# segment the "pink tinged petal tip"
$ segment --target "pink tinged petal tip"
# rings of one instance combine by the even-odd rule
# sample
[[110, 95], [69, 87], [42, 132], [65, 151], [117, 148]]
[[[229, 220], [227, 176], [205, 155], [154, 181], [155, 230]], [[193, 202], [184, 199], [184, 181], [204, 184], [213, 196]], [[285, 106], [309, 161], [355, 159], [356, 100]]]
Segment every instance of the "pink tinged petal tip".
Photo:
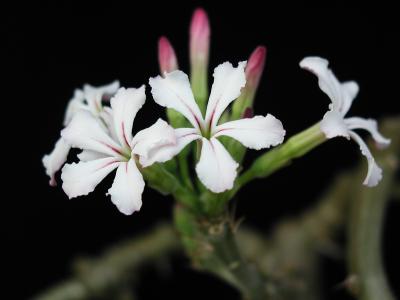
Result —
[[245, 69], [247, 82], [248, 87], [255, 88], [253, 89], [257, 88], [258, 84], [263, 72], [265, 64], [267, 50], [265, 46], [258, 46], [251, 54], [247, 63], [246, 70]]
[[176, 55], [174, 49], [171, 44], [169, 40], [164, 36], [159, 39], [158, 44], [158, 56], [161, 74], [168, 73], [178, 69], [178, 64]]
[[207, 59], [208, 55], [210, 35], [210, 27], [208, 18], [207, 14], [204, 9], [199, 8], [194, 11], [191, 23], [190, 30], [190, 43], [191, 59], [198, 59], [200, 58]]
[[45, 168], [47, 174], [50, 178], [49, 182], [50, 186], [56, 186], [57, 184], [55, 177], [55, 174], [60, 170], [63, 165], [67, 160], [67, 157], [70, 150], [71, 146], [65, 142], [63, 138], [59, 138], [55, 145], [54, 149], [51, 153], [44, 156], [42, 162]]

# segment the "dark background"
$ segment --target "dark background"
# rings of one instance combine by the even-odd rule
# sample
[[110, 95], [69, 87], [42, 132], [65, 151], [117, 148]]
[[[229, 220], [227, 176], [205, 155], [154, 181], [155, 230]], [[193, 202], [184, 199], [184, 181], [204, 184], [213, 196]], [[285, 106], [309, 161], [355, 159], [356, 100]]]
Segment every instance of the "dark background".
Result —
[[[283, 121], [288, 137], [321, 119], [330, 103], [318, 88], [315, 78], [299, 68], [297, 63], [306, 55], [319, 55], [327, 58], [341, 81], [355, 79], [360, 85], [361, 91], [349, 115], [379, 118], [385, 115], [398, 113], [398, 49], [396, 43], [399, 37], [391, 7], [363, 7], [346, 4], [333, 6], [292, 5], [287, 3], [277, 8], [267, 3], [243, 1], [239, 4], [214, 1], [212, 5], [198, 1], [162, 2], [128, 2], [110, 1], [106, 4], [94, 3], [89, 5], [53, 3], [18, 4], [2, 17], [3, 57], [9, 70], [3, 96], [6, 107], [2, 115], [6, 169], [4, 170], [1, 233], [3, 242], [2, 271], [7, 278], [4, 292], [8, 299], [24, 299], [67, 276], [69, 272], [69, 262], [78, 255], [96, 255], [113, 243], [140, 233], [160, 220], [168, 220], [171, 216], [172, 200], [149, 189], [144, 190], [142, 210], [130, 217], [120, 214], [105, 194], [111, 183], [110, 177], [88, 196], [69, 201], [60, 187], [50, 188], [41, 163], [42, 156], [50, 151], [59, 134], [66, 105], [74, 89], [88, 83], [99, 86], [118, 78], [123, 86], [136, 88], [158, 73], [156, 45], [159, 35], [167, 35], [175, 47], [181, 68], [188, 71], [188, 27], [192, 12], [199, 5], [208, 10], [212, 29], [210, 71], [220, 63], [228, 60], [234, 63], [245, 59], [258, 44], [268, 46], [267, 62], [255, 106], [256, 114], [271, 113]], [[268, 233], [275, 222], [283, 217], [298, 214], [313, 204], [339, 171], [352, 168], [361, 156], [356, 144], [336, 139], [323, 145], [290, 167], [279, 172], [267, 180], [250, 183], [238, 196], [238, 215], [246, 217], [246, 223]], [[214, 296], [223, 293], [234, 298], [235, 292], [217, 280], [190, 270], [186, 261], [178, 260], [174, 266], [176, 276], [163, 279], [147, 273], [140, 293], [143, 299], [154, 299], [167, 296], [176, 299], [204, 299], [212, 289]], [[385, 260], [391, 283], [400, 295], [399, 287], [394, 284], [399, 274], [400, 261], [398, 255], [400, 248], [397, 244], [400, 209], [399, 203], [392, 203], [385, 228]], [[328, 299], [345, 299], [346, 292], [335, 287], [346, 277], [344, 263], [326, 258], [325, 289]], [[142, 128], [151, 124], [163, 113], [161, 108], [153, 103], [148, 89], [148, 102], [135, 121], [135, 128]], [[250, 151], [250, 159], [258, 154]]]

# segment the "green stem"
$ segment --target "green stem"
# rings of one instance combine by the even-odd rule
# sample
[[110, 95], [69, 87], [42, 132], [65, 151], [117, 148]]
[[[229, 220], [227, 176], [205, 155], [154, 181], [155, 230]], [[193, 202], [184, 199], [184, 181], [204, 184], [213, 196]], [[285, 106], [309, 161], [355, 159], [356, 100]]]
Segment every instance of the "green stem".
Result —
[[341, 174], [333, 183], [331, 187], [314, 206], [297, 216], [285, 219], [276, 224], [272, 233], [266, 241], [265, 234], [251, 231], [247, 228], [239, 228], [237, 236], [243, 255], [256, 263], [258, 268], [267, 276], [269, 289], [273, 292], [269, 298], [283, 300], [314, 300], [321, 299], [321, 278], [320, 259], [321, 253], [337, 256], [340, 251], [334, 241], [338, 232], [342, 230], [347, 219], [352, 192], [358, 182], [353, 173]]
[[246, 184], [256, 178], [262, 178], [268, 176], [291, 163], [295, 159], [301, 157], [319, 145], [326, 141], [325, 135], [321, 132], [319, 122], [311, 127], [290, 138], [287, 142], [276, 148], [267, 152], [254, 161], [250, 168], [239, 177], [234, 187], [228, 194], [228, 198], [230, 199]]
[[167, 170], [163, 164], [156, 163], [149, 167], [141, 169], [141, 171], [146, 181], [148, 182], [149, 186], [156, 190], [165, 195], [172, 194], [177, 201], [185, 206], [194, 212], [200, 211], [199, 204], [195, 195], [193, 191], [182, 184], [175, 175], [171, 173]]
[[179, 155], [178, 157], [178, 161], [180, 173], [182, 180], [187, 187], [191, 190], [193, 190], [193, 184], [191, 178], [190, 171], [189, 173], [188, 158], [188, 154], [184, 155]]
[[[390, 288], [385, 275], [382, 259], [382, 236], [386, 207], [391, 195], [391, 191], [395, 184], [395, 173], [398, 166], [398, 157], [400, 146], [400, 140], [398, 134], [400, 127], [400, 118], [397, 121], [397, 127], [394, 126], [395, 123], [386, 122], [383, 131], [388, 136], [392, 138], [392, 144], [388, 150], [375, 153], [375, 157], [384, 170], [384, 175], [382, 180], [377, 187], [371, 188], [364, 188], [353, 200], [352, 215], [350, 219], [349, 230], [349, 239], [350, 243], [349, 252], [349, 269], [354, 283], [350, 290], [357, 295], [358, 299], [363, 300], [394, 300], [395, 298]], [[388, 127], [394, 130], [388, 132]]]
[[285, 143], [269, 151], [262, 155], [254, 161], [250, 168], [237, 178], [233, 189], [222, 194], [214, 194], [210, 192], [206, 192], [201, 196], [202, 202], [207, 204], [205, 208], [205, 213], [211, 216], [220, 214], [225, 208], [230, 199], [232, 199], [241, 188], [249, 182], [256, 178], [262, 178], [268, 176], [291, 163], [295, 159], [304, 155], [319, 145], [326, 141], [325, 135], [321, 132], [319, 123], [318, 123], [292, 137]]
[[213, 220], [207, 219], [200, 219], [195, 216], [181, 207], [176, 207], [174, 216], [175, 220], [175, 224], [180, 234], [187, 253], [196, 267], [201, 270], [207, 271], [223, 279], [239, 290], [242, 294], [244, 299], [255, 300], [267, 299], [267, 291], [264, 279], [259, 271], [255, 267], [244, 260], [238, 248], [235, 237], [234, 229], [228, 216], [222, 216]]

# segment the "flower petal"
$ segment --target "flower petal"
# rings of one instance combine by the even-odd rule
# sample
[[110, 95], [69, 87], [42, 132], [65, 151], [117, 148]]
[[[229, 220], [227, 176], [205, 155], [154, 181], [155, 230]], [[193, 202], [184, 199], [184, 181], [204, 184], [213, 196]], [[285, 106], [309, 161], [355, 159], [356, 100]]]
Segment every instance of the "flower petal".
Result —
[[110, 99], [113, 94], [115, 94], [119, 87], [119, 81], [115, 81], [107, 85], [97, 87], [87, 84], [84, 85], [83, 90], [79, 89], [75, 89], [74, 95], [70, 100], [67, 107], [64, 119], [64, 126], [68, 125], [77, 111], [82, 110], [88, 110], [97, 115], [102, 109], [102, 101]]
[[116, 174], [112, 187], [108, 190], [108, 194], [111, 195], [111, 200], [117, 207], [119, 211], [126, 215], [129, 215], [136, 211], [140, 210], [142, 203], [142, 194], [144, 189], [145, 183], [143, 179], [142, 175], [139, 171], [134, 161], [131, 159], [127, 162], [121, 163], [118, 168]]
[[202, 147], [200, 159], [196, 166], [196, 172], [201, 182], [210, 190], [215, 193], [220, 193], [227, 190], [232, 189], [234, 181], [237, 175], [237, 170], [238, 165], [224, 147], [217, 139], [213, 138], [209, 140], [202, 138]]
[[368, 147], [361, 137], [353, 131], [350, 131], [349, 133], [352, 139], [359, 144], [361, 152], [367, 159], [368, 163], [368, 172], [363, 184], [367, 186], [372, 187], [376, 186], [382, 178], [382, 172], [381, 168], [377, 165]]
[[61, 176], [63, 183], [62, 187], [64, 191], [70, 199], [82, 195], [86, 195], [94, 190], [98, 183], [99, 183], [112, 171], [121, 163], [117, 159], [108, 157], [87, 162], [82, 162], [70, 164], [67, 164], [63, 167]]
[[203, 125], [203, 118], [200, 110], [194, 98], [191, 88], [189, 80], [187, 75], [181, 71], [177, 70], [170, 73], [165, 73], [165, 77], [158, 76], [154, 78], [150, 78], [149, 83], [152, 88], [152, 94], [155, 102], [164, 107], [171, 108], [179, 112], [186, 117], [195, 128], [200, 129]]
[[318, 57], [305, 57], [300, 63], [300, 67], [307, 70], [311, 72], [318, 77], [318, 83], [321, 90], [329, 97], [332, 102], [332, 106], [330, 108], [335, 111], [340, 112], [343, 117], [348, 111], [351, 105], [353, 100], [356, 96], [359, 89], [357, 83], [353, 81], [346, 82], [341, 84], [328, 66], [329, 64], [328, 60]]
[[350, 130], [357, 129], [362, 129], [366, 130], [370, 133], [377, 144], [378, 148], [383, 148], [387, 147], [390, 143], [391, 141], [380, 134], [378, 130], [378, 126], [376, 120], [372, 119], [367, 119], [356, 117], [351, 117], [353, 118], [348, 118], [344, 120], [346, 124]]
[[83, 91], [79, 89], [75, 89], [73, 98], [71, 98], [67, 106], [67, 107], [64, 118], [64, 123], [63, 121], [64, 126], [67, 126], [68, 124], [72, 119], [75, 114], [80, 110], [87, 110], [89, 109], [85, 103], [84, 104], [85, 97]]
[[354, 81], [348, 81], [341, 84], [343, 98], [342, 99], [342, 108], [341, 106], [342, 115], [346, 115], [350, 108], [354, 99], [355, 99], [358, 94], [359, 90], [359, 88], [358, 84]]
[[169, 160], [176, 155], [189, 143], [194, 140], [201, 138], [196, 129], [192, 128], [184, 128], [174, 129], [163, 120], [160, 119], [150, 127], [137, 133], [132, 142], [133, 148], [132, 153], [139, 155], [139, 162], [144, 168], [156, 162], [164, 162]]
[[142, 166], [145, 167], [149, 166], [155, 162], [163, 162], [167, 161], [171, 159], [182, 151], [189, 143], [202, 137], [198, 134], [196, 129], [190, 128], [180, 128], [178, 129], [174, 129], [175, 134], [176, 138], [176, 144], [168, 144], [162, 145], [156, 148], [155, 148], [148, 152], [147, 156], [140, 156], [139, 160]]
[[120, 86], [118, 79], [109, 84], [97, 87], [87, 84], [84, 85], [83, 90], [87, 104], [93, 114], [98, 115], [102, 110], [102, 100], [110, 100], [112, 96], [116, 93]]
[[268, 114], [267, 116], [256, 116], [252, 118], [241, 119], [225, 123], [216, 127], [216, 132], [213, 137], [223, 136], [221, 135], [229, 136], [237, 140], [246, 147], [258, 150], [263, 148], [267, 148], [271, 146], [275, 146], [283, 142], [285, 131], [283, 128], [282, 123], [272, 115]]
[[87, 162], [87, 161], [96, 160], [102, 158], [104, 158], [109, 157], [101, 153], [95, 151], [89, 150], [84, 150], [78, 154], [77, 157], [78, 157], [80, 161]]
[[89, 111], [79, 111], [74, 117], [66, 128], [62, 130], [61, 135], [69, 144], [76, 148], [79, 148], [85, 150], [90, 150], [109, 155], [118, 157], [122, 157], [122, 151], [120, 147], [107, 133], [106, 127], [102, 125], [98, 119], [93, 116]]
[[118, 139], [114, 124], [113, 109], [112, 111], [111, 107], [104, 107], [102, 112], [100, 113], [100, 117], [101, 119], [104, 123], [109, 135], [110, 135], [113, 140], [118, 141]]
[[50, 154], [44, 156], [42, 160], [44, 166], [46, 170], [46, 174], [50, 177], [49, 185], [54, 186], [57, 184], [55, 180], [55, 173], [59, 171], [64, 163], [66, 162], [68, 154], [70, 150], [71, 146], [65, 142], [64, 138], [59, 138], [59, 140], [57, 141], [53, 150]]
[[331, 138], [339, 136], [349, 138], [349, 131], [346, 124], [345, 123], [343, 117], [339, 112], [335, 111], [328, 111], [324, 116], [320, 124], [321, 131], [324, 133], [327, 138]]
[[213, 129], [217, 124], [220, 117], [224, 111], [232, 101], [239, 97], [241, 89], [245, 86], [246, 82], [245, 70], [246, 62], [240, 62], [235, 69], [230, 62], [226, 62], [221, 64], [214, 69], [214, 82], [212, 86], [211, 92], [207, 106], [205, 122]]
[[130, 149], [130, 143], [132, 140], [132, 130], [134, 118], [145, 102], [145, 89], [144, 85], [138, 89], [132, 88], [124, 89], [126, 88], [120, 88], [116, 94], [111, 100], [111, 103], [114, 126], [117, 137], [121, 145], [127, 145]]
[[198, 139], [201, 139], [202, 137], [195, 129], [191, 128], [179, 128], [174, 130], [176, 136], [177, 142], [175, 148], [175, 155], [179, 153], [181, 151], [191, 142]]
[[101, 99], [102, 101], [106, 100], [110, 100], [111, 96], [115, 94], [118, 90], [120, 86], [120, 81], [116, 80], [106, 85], [96, 87], [89, 84], [85, 84], [83, 88], [84, 93], [96, 92], [102, 95]]
[[149, 127], [138, 132], [135, 136], [132, 141], [132, 153], [139, 155], [140, 157], [139, 159], [142, 166], [145, 167], [149, 166], [155, 162], [164, 162], [172, 158], [174, 154], [170, 153], [167, 151], [163, 151], [170, 146], [175, 147], [176, 143], [176, 137], [173, 129], [168, 123], [161, 119], [158, 119], [153, 125]]

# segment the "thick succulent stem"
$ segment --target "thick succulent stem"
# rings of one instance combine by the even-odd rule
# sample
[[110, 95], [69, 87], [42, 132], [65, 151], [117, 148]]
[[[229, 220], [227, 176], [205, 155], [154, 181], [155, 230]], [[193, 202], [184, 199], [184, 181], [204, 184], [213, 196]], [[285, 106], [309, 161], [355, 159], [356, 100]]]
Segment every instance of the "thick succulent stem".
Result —
[[399, 162], [398, 159], [400, 151], [400, 141], [398, 133], [400, 130], [400, 119], [389, 119], [382, 125], [382, 131], [388, 136], [392, 138], [392, 144], [386, 151], [375, 152], [375, 157], [384, 170], [384, 177], [377, 187], [370, 189], [365, 188], [360, 190], [360, 192], [354, 195], [352, 213], [349, 222], [349, 255], [348, 260], [350, 275], [353, 280], [350, 289], [360, 300], [394, 300], [395, 298], [388, 284], [384, 270], [382, 259], [382, 236], [386, 206], [391, 197], [392, 191], [396, 183], [395, 177]]
[[235, 229], [229, 216], [223, 215], [212, 220], [208, 219], [202, 219], [194, 216], [181, 207], [176, 207], [175, 214], [175, 223], [180, 233], [187, 253], [191, 259], [195, 267], [200, 270], [207, 271], [219, 277], [238, 289], [242, 294], [245, 299], [254, 300], [268, 299], [265, 279], [254, 265], [247, 262], [242, 256], [238, 247], [234, 230]]

